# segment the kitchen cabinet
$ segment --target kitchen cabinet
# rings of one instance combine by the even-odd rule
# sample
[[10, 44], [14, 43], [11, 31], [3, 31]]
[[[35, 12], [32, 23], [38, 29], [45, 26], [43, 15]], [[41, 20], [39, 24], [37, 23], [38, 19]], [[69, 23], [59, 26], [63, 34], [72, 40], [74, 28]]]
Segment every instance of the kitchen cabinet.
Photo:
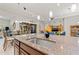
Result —
[[15, 44], [14, 45], [14, 53], [15, 55], [19, 55], [20, 54], [19, 49], [19, 41], [15, 40], [14, 39]]
[[14, 41], [14, 54], [17, 55], [46, 55], [46, 54], [30, 46], [16, 39]]
[[21, 23], [20, 24], [20, 32], [21, 30], [20, 34], [25, 34], [28, 33], [26, 34], [32, 33], [36, 33], [37, 25], [38, 24], [32, 24], [23, 22]]
[[19, 48], [15, 43], [14, 48], [14, 52], [15, 50], [14, 54], [19, 55], [20, 53], [19, 52]]
[[29, 54], [24, 51], [25, 50], [20, 49], [20, 55], [27, 55]]

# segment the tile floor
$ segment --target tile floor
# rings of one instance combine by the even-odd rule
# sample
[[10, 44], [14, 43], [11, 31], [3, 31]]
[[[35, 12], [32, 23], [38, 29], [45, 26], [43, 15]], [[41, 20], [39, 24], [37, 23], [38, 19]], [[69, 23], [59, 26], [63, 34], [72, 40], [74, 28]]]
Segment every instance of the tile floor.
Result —
[[0, 47], [0, 55], [14, 55], [14, 51], [13, 47], [9, 47], [6, 51], [3, 51], [2, 47]]

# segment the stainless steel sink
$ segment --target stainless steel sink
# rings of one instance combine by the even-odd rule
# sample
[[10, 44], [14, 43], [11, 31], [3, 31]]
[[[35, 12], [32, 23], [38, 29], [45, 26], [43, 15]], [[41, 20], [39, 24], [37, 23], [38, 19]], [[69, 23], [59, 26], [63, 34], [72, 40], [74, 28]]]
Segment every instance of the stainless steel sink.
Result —
[[45, 38], [45, 40], [41, 39], [33, 38], [35, 39], [30, 39], [29, 41], [35, 44], [45, 47], [49, 48], [54, 47], [52, 46], [56, 43], [49, 41], [48, 42]]

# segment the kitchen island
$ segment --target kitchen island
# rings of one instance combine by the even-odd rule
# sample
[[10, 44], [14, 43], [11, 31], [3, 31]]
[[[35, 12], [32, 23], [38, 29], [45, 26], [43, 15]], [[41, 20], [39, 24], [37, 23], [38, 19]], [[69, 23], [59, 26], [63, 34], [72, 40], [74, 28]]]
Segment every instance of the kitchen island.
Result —
[[[58, 36], [54, 35], [53, 34], [52, 39], [46, 39], [43, 35], [39, 35], [34, 38], [31, 38], [31, 35], [30, 38], [27, 38], [27, 35], [18, 35], [20, 36], [15, 36], [15, 40], [14, 49], [15, 47], [15, 54], [22, 55], [23, 54], [24, 55], [28, 55], [26, 54], [30, 55], [51, 55], [49, 54], [56, 55], [68, 55], [79, 54], [79, 38], [77, 37], [62, 36]], [[28, 47], [27, 49], [26, 46], [30, 47], [31, 47], [31, 51]], [[53, 40], [55, 41], [57, 42], [53, 42]], [[23, 49], [19, 49], [22, 47]], [[18, 53], [16, 53], [17, 52], [18, 50]], [[23, 53], [20, 52], [22, 51]], [[27, 45], [25, 46], [23, 45]], [[26, 53], [25, 52], [26, 49]], [[39, 38], [41, 39], [38, 39]], [[35, 43], [36, 42], [38, 43]], [[23, 50], [24, 49], [24, 52]]]

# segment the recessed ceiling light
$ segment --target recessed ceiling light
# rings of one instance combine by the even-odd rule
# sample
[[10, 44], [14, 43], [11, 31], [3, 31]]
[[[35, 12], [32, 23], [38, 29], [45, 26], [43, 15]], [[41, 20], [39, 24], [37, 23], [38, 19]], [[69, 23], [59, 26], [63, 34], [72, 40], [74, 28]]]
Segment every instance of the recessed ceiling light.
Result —
[[57, 3], [58, 8], [60, 5], [60, 3]]
[[40, 16], [38, 14], [37, 19], [40, 20]]
[[72, 4], [71, 9], [72, 13], [73, 12], [76, 10], [77, 6], [76, 4]]

